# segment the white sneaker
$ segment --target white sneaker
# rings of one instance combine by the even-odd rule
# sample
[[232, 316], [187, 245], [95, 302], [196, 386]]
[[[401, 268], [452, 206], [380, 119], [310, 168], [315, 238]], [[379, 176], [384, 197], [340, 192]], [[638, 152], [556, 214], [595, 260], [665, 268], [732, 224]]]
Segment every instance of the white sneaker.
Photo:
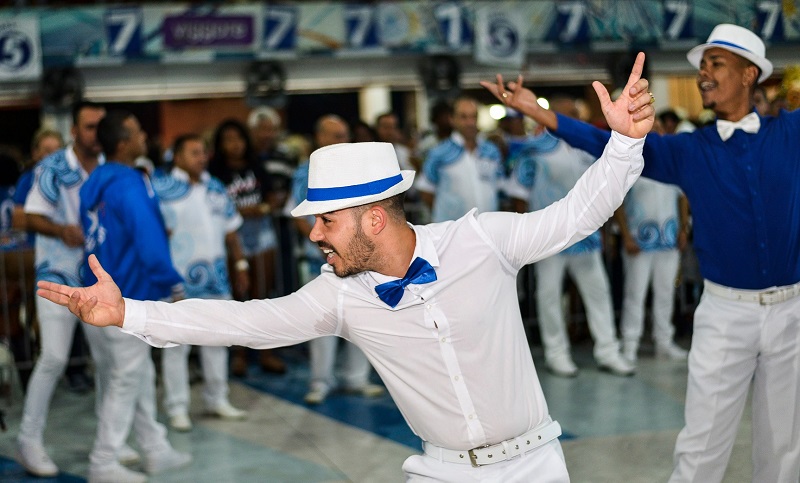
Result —
[[545, 361], [546, 368], [554, 375], [559, 377], [570, 378], [578, 376], [578, 369], [577, 367], [569, 355], [563, 355]]
[[143, 473], [131, 470], [117, 463], [113, 463], [99, 468], [90, 466], [88, 478], [88, 483], [145, 483], [148, 477]]
[[368, 383], [364, 385], [359, 387], [344, 388], [344, 392], [358, 395], [368, 398], [373, 398], [382, 396], [385, 392], [384, 386]]
[[169, 424], [171, 428], [177, 431], [183, 432], [187, 432], [192, 430], [193, 426], [190, 417], [185, 413], [179, 413], [169, 417]]
[[675, 361], [683, 361], [688, 359], [688, 352], [673, 342], [668, 343], [670, 344], [662, 345], [656, 345], [655, 353], [657, 358]]
[[245, 419], [247, 415], [246, 411], [236, 408], [227, 401], [225, 401], [214, 408], [210, 408], [207, 410], [208, 414], [219, 417], [223, 419], [234, 420], [238, 420]]
[[20, 464], [25, 468], [27, 472], [35, 476], [42, 477], [53, 477], [58, 475], [59, 470], [53, 461], [49, 456], [40, 442], [32, 442], [17, 440], [17, 458]]
[[117, 459], [120, 464], [127, 466], [135, 465], [141, 461], [141, 457], [139, 453], [127, 444], [124, 444], [120, 449], [117, 455]]
[[627, 344], [623, 344], [622, 356], [629, 362], [635, 364], [637, 360], [638, 356], [638, 346], [635, 344], [629, 344], [625, 343]]
[[180, 452], [169, 446], [165, 451], [158, 452], [147, 457], [144, 466], [146, 471], [149, 475], [153, 475], [172, 470], [184, 467], [190, 464], [192, 460], [192, 456], [187, 453]]
[[322, 403], [327, 397], [330, 392], [330, 388], [327, 384], [321, 383], [312, 383], [309, 391], [304, 397], [304, 403], [311, 405], [317, 405]]
[[616, 353], [611, 356], [597, 362], [599, 370], [611, 373], [611, 374], [624, 377], [633, 375], [636, 369], [635, 365], [624, 358], [618, 353]]

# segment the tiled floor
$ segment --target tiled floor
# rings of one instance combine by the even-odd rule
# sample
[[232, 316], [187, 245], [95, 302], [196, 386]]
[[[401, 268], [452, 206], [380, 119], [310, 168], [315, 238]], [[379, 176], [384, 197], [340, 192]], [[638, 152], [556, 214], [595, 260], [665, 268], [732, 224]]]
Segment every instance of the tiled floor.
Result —
[[[152, 482], [403, 482], [401, 466], [406, 457], [419, 451], [419, 440], [408, 428], [388, 395], [371, 401], [342, 394], [333, 395], [318, 408], [310, 408], [301, 403], [309, 374], [302, 349], [286, 348], [282, 354], [290, 363], [290, 372], [283, 376], [266, 375], [253, 366], [248, 377], [231, 382], [231, 402], [250, 411], [246, 421], [230, 422], [202, 417], [199, 401], [200, 384], [193, 385], [195, 429], [189, 433], [170, 432], [170, 438], [176, 448], [193, 453], [194, 461], [188, 468], [151, 478]], [[539, 374], [551, 412], [564, 428], [562, 443], [573, 482], [665, 482], [670, 472], [674, 442], [681, 425], [686, 376], [686, 363], [657, 361], [645, 353], [640, 360], [637, 376], [623, 379], [595, 370], [589, 344], [576, 346], [573, 353], [582, 371], [576, 379], [559, 379], [543, 371]], [[84, 481], [95, 428], [93, 394], [75, 395], [61, 388], [55, 393], [45, 445], [63, 472], [58, 478], [43, 480], [28, 477], [14, 459], [14, 440], [19, 423], [22, 397], [17, 387], [10, 399], [0, 400], [8, 427], [0, 436], [0, 482], [56, 481], [63, 482]], [[725, 483], [742, 482], [751, 480], [749, 411], [745, 413]], [[534, 361], [543, 368], [540, 349], [534, 346]]]

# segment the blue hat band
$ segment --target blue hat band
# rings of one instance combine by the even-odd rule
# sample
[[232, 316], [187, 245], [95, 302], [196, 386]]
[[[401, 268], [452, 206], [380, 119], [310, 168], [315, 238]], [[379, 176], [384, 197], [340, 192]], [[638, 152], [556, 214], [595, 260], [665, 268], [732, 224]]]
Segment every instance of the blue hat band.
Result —
[[731, 42], [717, 40], [710, 42], [710, 44], [714, 44], [723, 45], [735, 48], [746, 52], [752, 53], [754, 53], [749, 50], [737, 44]]
[[372, 195], [381, 193], [394, 186], [400, 183], [403, 179], [401, 173], [394, 176], [366, 183], [340, 187], [322, 188], [309, 188], [307, 194], [307, 201], [327, 201], [360, 197]]

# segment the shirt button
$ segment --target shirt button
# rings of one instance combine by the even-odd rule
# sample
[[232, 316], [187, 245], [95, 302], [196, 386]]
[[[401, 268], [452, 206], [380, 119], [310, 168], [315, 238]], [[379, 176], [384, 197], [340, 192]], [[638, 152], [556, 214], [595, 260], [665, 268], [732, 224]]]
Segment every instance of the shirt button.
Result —
[[455, 377], [454, 375], [454, 380], [457, 381], [461, 380], [460, 379], [460, 378], [457, 374]]
[[427, 304], [425, 308], [428, 310], [432, 309], [431, 308], [431, 305], [429, 304]]
[[446, 337], [442, 337], [441, 340], [442, 343], [445, 343], [446, 341]]
[[474, 414], [470, 414], [468, 417], [469, 420], [473, 420], [475, 417], [475, 415]]

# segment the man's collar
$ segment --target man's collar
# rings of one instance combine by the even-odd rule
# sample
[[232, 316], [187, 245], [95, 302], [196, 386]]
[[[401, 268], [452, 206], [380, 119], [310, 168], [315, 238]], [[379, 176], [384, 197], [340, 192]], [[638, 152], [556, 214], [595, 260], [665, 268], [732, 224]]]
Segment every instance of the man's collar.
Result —
[[[412, 261], [418, 257], [423, 258], [429, 262], [436, 269], [439, 265], [439, 258], [432, 240], [426, 236], [425, 230], [419, 230], [416, 226], [409, 223], [409, 226], [414, 230], [416, 238], [416, 245], [411, 260]], [[398, 279], [399, 278], [381, 274], [377, 272], [363, 272], [364, 280], [374, 291], [374, 287], [379, 284]], [[374, 294], [377, 299], [377, 293], [374, 293]]]

